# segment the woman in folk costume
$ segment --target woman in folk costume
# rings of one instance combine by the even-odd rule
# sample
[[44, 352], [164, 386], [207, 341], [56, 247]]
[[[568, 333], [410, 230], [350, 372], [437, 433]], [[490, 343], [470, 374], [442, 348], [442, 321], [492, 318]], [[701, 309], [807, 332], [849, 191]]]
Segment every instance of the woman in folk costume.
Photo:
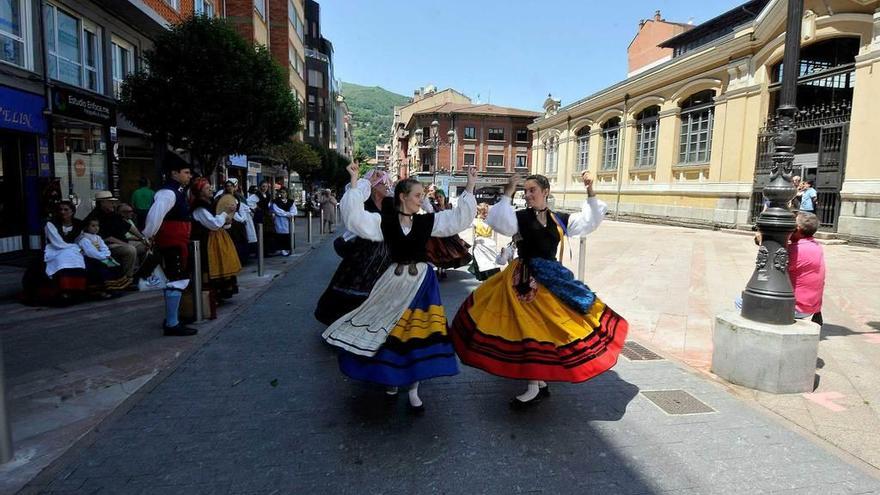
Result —
[[[77, 209], [72, 202], [65, 200], [57, 203], [51, 220], [46, 223], [44, 229], [46, 243], [43, 259], [44, 263], [35, 265], [33, 270], [29, 269], [23, 279], [23, 283], [27, 299], [34, 303], [55, 304], [65, 304], [74, 302], [85, 294], [87, 283], [86, 265], [81, 249], [76, 241], [83, 228], [82, 221], [73, 217]], [[43, 268], [44, 274], [35, 273], [38, 267]]]
[[467, 298], [455, 316], [450, 330], [457, 354], [464, 363], [502, 377], [528, 380], [527, 391], [511, 400], [511, 408], [520, 409], [538, 402], [550, 394], [545, 381], [582, 382], [610, 369], [616, 362], [624, 343], [628, 328], [627, 322], [599, 300], [593, 292], [560, 263], [565, 238], [584, 235], [597, 229], [608, 207], [595, 197], [589, 172], [582, 175], [588, 197], [577, 214], [554, 213], [548, 209], [549, 183], [545, 176], [533, 175], [526, 178], [524, 186], [528, 208], [516, 211], [512, 208], [511, 198], [519, 178], [515, 176], [508, 182], [504, 197], [488, 212], [487, 223], [500, 233], [515, 238], [518, 256], [505, 270], [486, 281]]
[[477, 214], [473, 226], [473, 235], [474, 239], [473, 252], [474, 261], [470, 270], [478, 280], [482, 281], [487, 279], [501, 270], [497, 260], [499, 256], [496, 243], [493, 237], [494, 232], [492, 228], [485, 220], [488, 215], [489, 209], [489, 205], [485, 203], [480, 203], [477, 207]]
[[201, 242], [202, 265], [203, 279], [206, 285], [219, 299], [228, 299], [238, 292], [237, 275], [241, 269], [241, 264], [231, 237], [227, 231], [231, 226], [236, 209], [235, 203], [229, 203], [226, 210], [215, 213], [215, 208], [212, 204], [212, 187], [206, 178], [200, 178], [195, 180], [191, 188], [193, 217], [192, 238]]
[[288, 190], [283, 188], [278, 191], [277, 196], [271, 206], [274, 218], [274, 228], [275, 232], [276, 246], [280, 248], [282, 256], [291, 256], [293, 248], [290, 241], [290, 229], [291, 218], [294, 218], [298, 213], [297, 209], [293, 201], [288, 198]]
[[354, 163], [348, 167], [352, 186], [342, 199], [341, 208], [346, 227], [361, 238], [387, 243], [392, 263], [378, 280], [364, 303], [332, 324], [322, 335], [327, 342], [342, 349], [339, 356], [340, 371], [352, 378], [388, 386], [388, 395], [396, 395], [398, 386], [409, 386], [409, 407], [414, 412], [424, 412], [424, 406], [418, 394], [418, 382], [430, 378], [458, 374], [458, 366], [447, 331], [445, 313], [440, 299], [438, 282], [433, 270], [427, 262], [426, 243], [432, 237], [447, 237], [466, 229], [471, 223], [476, 207], [473, 190], [477, 175], [474, 169], [469, 170], [467, 184], [456, 209], [437, 213], [419, 214], [424, 193], [423, 186], [414, 178], [403, 179], [396, 184], [393, 202], [385, 202], [381, 214], [364, 210], [364, 203], [370, 193], [370, 183], [365, 180], [358, 181], [358, 165]]
[[[333, 244], [342, 259], [327, 288], [319, 300], [314, 314], [316, 319], [325, 324], [329, 325], [364, 302], [378, 279], [387, 269], [391, 262], [388, 249], [385, 242], [378, 242], [358, 236], [351, 232], [346, 232]], [[378, 214], [381, 213], [383, 200], [391, 201], [390, 195], [391, 179], [385, 171], [374, 169], [366, 173], [364, 177], [370, 184], [370, 197], [363, 203], [364, 211]]]
[[[438, 268], [438, 274], [441, 279], [446, 278], [446, 270], [464, 266], [471, 262], [470, 246], [457, 235], [440, 238], [432, 238], [428, 241], [427, 248], [428, 260]], [[452, 208], [445, 193], [442, 189], [436, 189], [434, 195], [434, 201], [424, 203], [423, 210], [437, 212], [448, 210]], [[431, 210], [427, 209], [427, 205], [431, 205]]]
[[256, 242], [256, 233], [253, 234], [253, 241], [250, 240], [250, 234], [248, 223], [250, 220], [249, 208], [244, 200], [239, 193], [238, 188], [239, 183], [237, 178], [228, 178], [224, 185], [223, 189], [215, 193], [216, 211], [226, 211], [230, 209], [230, 205], [234, 205], [233, 221], [228, 232], [233, 241], [241, 264], [245, 263], [248, 257], [249, 247], [249, 242]]

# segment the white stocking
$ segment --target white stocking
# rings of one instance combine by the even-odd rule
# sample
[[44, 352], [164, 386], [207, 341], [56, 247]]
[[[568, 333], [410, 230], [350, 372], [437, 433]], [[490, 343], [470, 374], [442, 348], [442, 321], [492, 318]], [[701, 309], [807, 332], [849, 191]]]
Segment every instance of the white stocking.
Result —
[[516, 397], [519, 400], [523, 402], [527, 402], [533, 399], [538, 395], [540, 390], [538, 381], [529, 381], [526, 392]]
[[409, 401], [411, 406], [415, 407], [419, 407], [423, 405], [422, 401], [419, 397], [418, 392], [419, 382], [417, 381], [410, 386], [408, 393]]

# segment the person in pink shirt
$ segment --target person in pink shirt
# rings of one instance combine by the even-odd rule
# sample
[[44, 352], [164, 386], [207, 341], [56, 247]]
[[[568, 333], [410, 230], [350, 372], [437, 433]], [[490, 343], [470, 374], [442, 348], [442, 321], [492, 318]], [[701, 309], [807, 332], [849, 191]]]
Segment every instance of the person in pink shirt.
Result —
[[797, 227], [791, 237], [788, 250], [789, 258], [788, 270], [795, 297], [795, 318], [806, 318], [812, 316], [812, 321], [822, 325], [821, 309], [825, 282], [825, 272], [826, 268], [822, 246], [813, 237], [819, 226], [818, 217], [813, 213], [799, 212], [796, 219]]
[[[796, 217], [796, 230], [792, 234], [789, 240], [788, 251], [789, 260], [788, 271], [795, 298], [795, 319], [803, 319], [812, 317], [812, 321], [822, 326], [823, 321], [821, 311], [825, 280], [825, 268], [824, 253], [822, 247], [813, 237], [819, 226], [819, 220], [815, 214], [807, 212], [799, 212]], [[742, 309], [742, 298], [738, 296], [735, 302], [736, 309]], [[761, 245], [761, 234], [757, 233], [754, 240], [757, 245]]]

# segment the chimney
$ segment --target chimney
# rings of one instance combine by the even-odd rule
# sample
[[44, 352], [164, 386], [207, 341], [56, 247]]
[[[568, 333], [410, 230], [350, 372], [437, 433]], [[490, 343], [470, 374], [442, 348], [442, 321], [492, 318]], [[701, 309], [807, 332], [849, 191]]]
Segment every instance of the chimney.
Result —
[[662, 21], [663, 19], [661, 15], [661, 11], [660, 10], [656, 10], [655, 12], [654, 19], [656, 21]]

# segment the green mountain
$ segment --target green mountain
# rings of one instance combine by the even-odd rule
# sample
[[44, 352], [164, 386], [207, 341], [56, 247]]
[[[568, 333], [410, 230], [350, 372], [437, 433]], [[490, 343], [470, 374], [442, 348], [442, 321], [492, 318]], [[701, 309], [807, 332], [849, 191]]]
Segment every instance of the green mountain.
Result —
[[361, 149], [372, 158], [375, 152], [375, 146], [389, 143], [390, 131], [393, 119], [393, 106], [409, 103], [409, 98], [386, 90], [378, 86], [372, 87], [362, 86], [350, 83], [341, 82], [341, 91], [352, 114], [352, 127], [356, 150]]

